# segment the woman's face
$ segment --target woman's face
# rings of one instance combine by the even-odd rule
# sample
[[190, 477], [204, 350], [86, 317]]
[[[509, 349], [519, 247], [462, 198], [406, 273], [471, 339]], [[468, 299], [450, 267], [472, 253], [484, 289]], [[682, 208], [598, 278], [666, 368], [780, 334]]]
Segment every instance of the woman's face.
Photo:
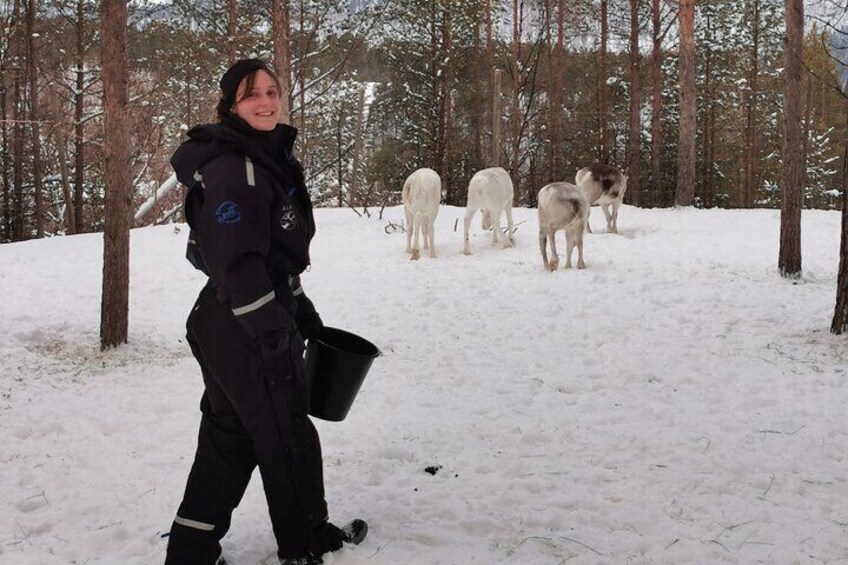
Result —
[[250, 92], [245, 92], [247, 85], [247, 77], [241, 81], [236, 96], [237, 101], [234, 107], [234, 113], [254, 129], [261, 131], [272, 131], [276, 126], [280, 117], [281, 107], [281, 96], [275, 81], [267, 72], [261, 70], [256, 73], [254, 83]]

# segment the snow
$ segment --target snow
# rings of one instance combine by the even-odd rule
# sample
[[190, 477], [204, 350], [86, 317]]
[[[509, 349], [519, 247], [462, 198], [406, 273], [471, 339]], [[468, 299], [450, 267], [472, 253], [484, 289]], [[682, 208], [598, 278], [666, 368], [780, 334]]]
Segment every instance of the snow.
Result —
[[[834, 306], [840, 223], [839, 212], [803, 211], [804, 276], [799, 282], [782, 279], [776, 271], [780, 212], [773, 210], [642, 210], [624, 205], [620, 214], [621, 235], [598, 233], [586, 236], [586, 270], [543, 271], [538, 248], [535, 210], [516, 209], [516, 248], [497, 249], [475, 221], [471, 257], [462, 256], [461, 208], [443, 207], [436, 222], [437, 259], [407, 260], [403, 233], [386, 234], [387, 221], [401, 223], [402, 208], [388, 208], [383, 218], [360, 218], [348, 209], [318, 209], [312, 269], [303, 282], [327, 324], [352, 330], [382, 348], [347, 419], [342, 424], [315, 420], [322, 437], [328, 504], [334, 522], [363, 517], [372, 527], [366, 541], [325, 558], [327, 565], [402, 564], [773, 564], [838, 562], [848, 557], [848, 444], [846, 338], [827, 333]], [[202, 379], [184, 341], [184, 320], [204, 279], [184, 259], [185, 225], [133, 229], [131, 235], [130, 343], [108, 353], [98, 351], [102, 234], [83, 235], [0, 245], [0, 427], [0, 498], [0, 564], [144, 565], [163, 562], [167, 531], [179, 502], [195, 447]], [[275, 546], [257, 472], [223, 543], [232, 565], [258, 564], [274, 553]], [[602, 216], [595, 211], [591, 221], [602, 231]]]

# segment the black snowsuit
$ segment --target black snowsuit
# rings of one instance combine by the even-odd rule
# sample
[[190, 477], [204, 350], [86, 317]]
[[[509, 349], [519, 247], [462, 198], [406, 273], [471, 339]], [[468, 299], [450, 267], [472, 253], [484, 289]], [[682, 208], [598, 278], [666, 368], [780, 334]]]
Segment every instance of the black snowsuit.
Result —
[[316, 526], [327, 521], [319, 437], [309, 418], [303, 340], [322, 326], [315, 309], [300, 287], [298, 275], [309, 265], [309, 243], [315, 230], [312, 208], [299, 163], [291, 155], [297, 129], [281, 124], [273, 132], [258, 132], [236, 118], [223, 123], [199, 126], [188, 132], [189, 138], [170, 159], [180, 181], [190, 187], [184, 208], [192, 233], [188, 252], [209, 277], [187, 320], [187, 340], [201, 368], [206, 389], [201, 400], [202, 415], [197, 450], [182, 502], [171, 530], [165, 565], [212, 565], [222, 551], [219, 542], [229, 528], [232, 511], [239, 504], [255, 467], [259, 466], [280, 557], [301, 557], [311, 550]]

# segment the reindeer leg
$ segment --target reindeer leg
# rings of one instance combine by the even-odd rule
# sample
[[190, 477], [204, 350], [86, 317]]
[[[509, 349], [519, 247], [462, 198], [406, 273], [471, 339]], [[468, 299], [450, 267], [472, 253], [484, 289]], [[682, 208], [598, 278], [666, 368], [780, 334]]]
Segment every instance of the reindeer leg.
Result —
[[428, 227], [429, 247], [429, 253], [431, 258], [436, 258], [436, 252], [434, 240], [434, 219], [430, 218], [427, 223]]
[[567, 257], [565, 267], [567, 269], [572, 267], [571, 259], [573, 251], [575, 244], [573, 234], [566, 228], [565, 232], [567, 251], [566, 255]]
[[469, 239], [469, 233], [470, 225], [473, 219], [476, 209], [469, 207], [466, 211], [464, 219], [464, 241], [463, 254], [467, 255], [471, 254]]
[[550, 261], [548, 265], [549, 270], [554, 271], [558, 268], [559, 260], [558, 253], [556, 247], [556, 229], [549, 229], [548, 234], [551, 250], [551, 257]]
[[583, 230], [581, 225], [577, 231], [576, 229], [574, 237], [575, 239], [578, 252], [578, 256], [577, 269], [585, 269], [585, 264], [583, 254]]
[[618, 233], [617, 228], [617, 216], [620, 204], [618, 201], [614, 201], [611, 206], [612, 206], [611, 223], [612, 229], [612, 233]]
[[417, 216], [414, 220], [414, 237], [412, 247], [412, 253], [410, 259], [413, 260], [418, 260], [420, 257], [419, 238], [421, 227], [421, 221]]
[[406, 252], [409, 253], [411, 252], [411, 243], [413, 224], [413, 216], [409, 210], [405, 210], [406, 226]]
[[601, 207], [606, 219], [607, 225], [607, 233], [615, 233], [614, 223], [613, 222], [612, 217], [609, 210], [609, 204], [603, 204]]
[[549, 269], [547, 251], [547, 235], [545, 230], [540, 226], [539, 235], [538, 240], [543, 263], [543, 268], [547, 270]]
[[507, 221], [507, 225], [508, 231], [505, 240], [504, 247], [513, 246], [515, 241], [513, 234], [514, 228], [514, 224], [512, 214], [512, 210], [511, 205], [508, 204], [505, 210]]

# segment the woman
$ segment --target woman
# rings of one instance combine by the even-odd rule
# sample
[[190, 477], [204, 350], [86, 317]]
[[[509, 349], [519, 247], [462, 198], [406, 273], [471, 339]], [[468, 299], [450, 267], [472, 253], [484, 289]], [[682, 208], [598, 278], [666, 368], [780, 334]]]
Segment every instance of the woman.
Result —
[[210, 277], [187, 320], [187, 339], [200, 366], [205, 386], [198, 446], [184, 496], [170, 533], [165, 565], [214, 565], [221, 555], [220, 540], [229, 528], [231, 515], [241, 499], [256, 465], [260, 469], [281, 565], [309, 565], [322, 563], [321, 554], [339, 549], [343, 542], [360, 543], [368, 529], [361, 519], [339, 528], [329, 523], [324, 494], [320, 441], [308, 415], [308, 394], [303, 356], [304, 341], [323, 327], [315, 308], [300, 286], [298, 275], [309, 265], [309, 243], [316, 229], [301, 167], [292, 154], [297, 129], [279, 123], [282, 92], [277, 78], [262, 60], [250, 59], [235, 62], [220, 79], [221, 97], [217, 109], [219, 123], [196, 126], [170, 160], [181, 182], [190, 187], [184, 207], [191, 231], [187, 257]]

